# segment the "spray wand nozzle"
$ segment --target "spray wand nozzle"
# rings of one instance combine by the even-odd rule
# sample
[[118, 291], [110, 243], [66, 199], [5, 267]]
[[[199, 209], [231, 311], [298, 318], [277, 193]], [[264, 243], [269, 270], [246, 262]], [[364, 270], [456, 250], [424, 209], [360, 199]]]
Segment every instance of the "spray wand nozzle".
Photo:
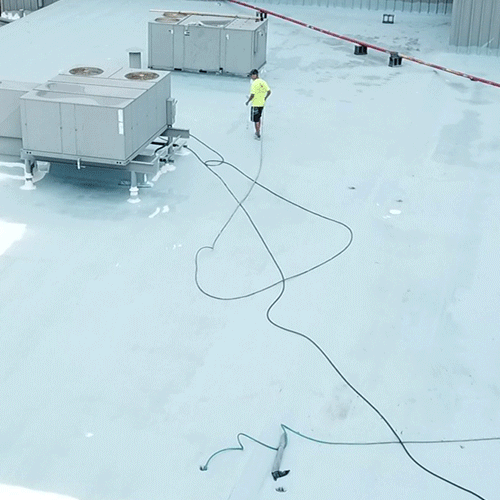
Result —
[[285, 476], [291, 471], [289, 470], [281, 471], [280, 468], [282, 458], [285, 448], [287, 444], [287, 437], [286, 432], [283, 432], [282, 436], [281, 436], [275, 459], [273, 465], [271, 474], [275, 481], [280, 478]]

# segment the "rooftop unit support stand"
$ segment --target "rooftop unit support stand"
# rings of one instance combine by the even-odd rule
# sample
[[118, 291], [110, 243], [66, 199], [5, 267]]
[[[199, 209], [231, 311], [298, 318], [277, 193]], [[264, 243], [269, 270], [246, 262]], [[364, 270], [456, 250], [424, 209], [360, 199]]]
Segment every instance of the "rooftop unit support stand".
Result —
[[262, 21], [266, 19], [267, 19], [267, 14], [266, 12], [258, 11], [256, 13], [256, 21]]
[[140, 188], [150, 188], [154, 186], [154, 184], [148, 180], [147, 174], [145, 173], [141, 173], [142, 179], [143, 180], [139, 181], [138, 186]]
[[397, 66], [401, 66], [402, 64], [402, 57], [396, 52], [391, 52], [390, 55], [389, 62], [389, 66], [392, 67]]
[[131, 180], [129, 192], [130, 192], [130, 196], [128, 200], [127, 199], [128, 202], [133, 204], [141, 202], [140, 201], [138, 194], [139, 196], [139, 189], [137, 183], [137, 174], [135, 171], [131, 171]]
[[23, 186], [22, 185], [20, 189], [25, 190], [33, 190], [37, 189], [33, 182], [33, 176], [34, 162], [30, 159], [26, 158], [25, 160], [25, 164], [24, 168], [25, 172], [25, 182]]
[[357, 55], [366, 55], [367, 53], [367, 47], [364, 45], [355, 45], [354, 50], [354, 54]]

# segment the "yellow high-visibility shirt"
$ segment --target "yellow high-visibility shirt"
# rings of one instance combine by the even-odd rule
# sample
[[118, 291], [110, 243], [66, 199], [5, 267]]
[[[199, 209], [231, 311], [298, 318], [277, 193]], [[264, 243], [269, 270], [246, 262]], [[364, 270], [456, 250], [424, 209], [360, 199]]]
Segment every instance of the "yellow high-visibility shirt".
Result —
[[253, 107], [263, 107], [265, 103], [265, 98], [267, 93], [270, 89], [268, 85], [265, 81], [260, 78], [256, 78], [252, 83], [250, 93], [254, 95], [254, 97], [251, 103]]

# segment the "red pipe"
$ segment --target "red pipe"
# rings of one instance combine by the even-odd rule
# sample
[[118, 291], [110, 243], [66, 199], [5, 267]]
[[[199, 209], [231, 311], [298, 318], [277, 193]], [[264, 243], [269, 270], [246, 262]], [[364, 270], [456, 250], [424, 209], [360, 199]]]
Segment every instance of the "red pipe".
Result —
[[482, 83], [496, 87], [500, 87], [500, 83], [486, 79], [462, 72], [454, 70], [438, 65], [431, 63], [426, 62], [413, 57], [402, 54], [398, 55], [404, 59], [436, 69], [469, 79], [469, 80], [478, 82]]
[[478, 77], [431, 63], [428, 63], [419, 59], [380, 47], [329, 31], [303, 22], [263, 8], [254, 6], [239, 0], [227, 0], [228, 2], [240, 5], [284, 20], [342, 40], [382, 52], [391, 54], [395, 53], [403, 59], [456, 75], [464, 78], [496, 87], [500, 87], [500, 83]]
[[244, 2], [237, 0], [226, 0], [232, 3], [238, 4], [248, 8], [274, 16], [293, 23], [302, 26], [319, 32], [337, 38], [350, 42], [365, 46], [381, 52], [389, 53], [392, 52], [386, 49], [370, 44], [358, 41], [352, 38], [337, 34], [333, 32], [307, 24], [303, 22], [268, 10], [248, 4]]

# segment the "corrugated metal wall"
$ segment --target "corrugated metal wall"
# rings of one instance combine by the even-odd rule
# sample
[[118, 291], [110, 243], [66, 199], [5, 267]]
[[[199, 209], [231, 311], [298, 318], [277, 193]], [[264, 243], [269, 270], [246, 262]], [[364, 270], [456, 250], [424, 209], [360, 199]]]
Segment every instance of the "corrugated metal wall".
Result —
[[22, 9], [27, 10], [33, 11], [45, 6], [49, 5], [53, 3], [58, 0], [2, 0], [3, 11], [14, 11]]
[[433, 14], [450, 14], [452, 10], [452, 6], [453, 0], [246, 0], [257, 5], [270, 4], [314, 5], [330, 7], [336, 7], [353, 8], [375, 10], [383, 10], [389, 12], [397, 11], [426, 13]]
[[500, 46], [500, 0], [455, 0], [453, 7], [451, 32], [450, 35], [450, 44], [459, 47], [475, 48], [473, 52], [482, 53], [497, 53]]

